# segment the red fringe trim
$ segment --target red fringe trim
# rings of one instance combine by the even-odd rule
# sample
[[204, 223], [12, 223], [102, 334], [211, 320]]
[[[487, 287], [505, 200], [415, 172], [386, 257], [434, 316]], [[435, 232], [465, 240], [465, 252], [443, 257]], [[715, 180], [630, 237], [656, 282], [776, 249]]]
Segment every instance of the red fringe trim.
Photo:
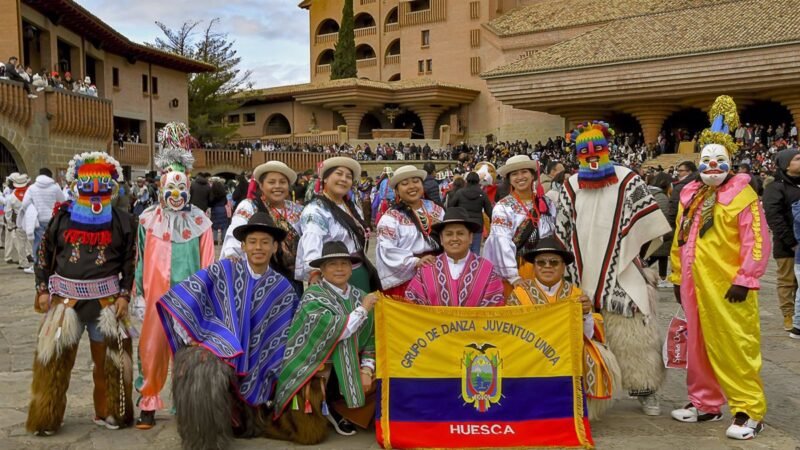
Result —
[[107, 230], [95, 232], [81, 231], [82, 230], [69, 229], [64, 232], [64, 238], [66, 242], [71, 244], [78, 243], [91, 246], [108, 245], [111, 243], [111, 232]]
[[580, 189], [598, 189], [613, 185], [618, 182], [618, 178], [614, 175], [600, 180], [578, 180], [578, 184]]

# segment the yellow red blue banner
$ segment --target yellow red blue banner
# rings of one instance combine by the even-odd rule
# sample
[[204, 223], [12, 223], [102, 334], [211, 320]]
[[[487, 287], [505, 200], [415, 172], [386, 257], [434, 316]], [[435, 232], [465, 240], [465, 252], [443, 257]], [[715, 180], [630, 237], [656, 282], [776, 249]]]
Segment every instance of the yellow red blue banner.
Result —
[[376, 422], [378, 443], [384, 448], [532, 447], [538, 446], [593, 447], [581, 383], [583, 342], [581, 305], [572, 301], [545, 305], [495, 308], [459, 308], [418, 306], [383, 297], [376, 307], [376, 341], [379, 402]]

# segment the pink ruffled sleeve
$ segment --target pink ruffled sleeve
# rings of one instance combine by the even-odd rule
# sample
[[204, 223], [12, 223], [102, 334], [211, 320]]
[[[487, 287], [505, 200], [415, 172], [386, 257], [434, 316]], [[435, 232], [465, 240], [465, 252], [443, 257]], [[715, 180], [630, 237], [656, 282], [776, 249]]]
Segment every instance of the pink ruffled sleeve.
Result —
[[732, 284], [756, 290], [760, 288], [760, 278], [765, 274], [771, 251], [771, 243], [763, 210], [760, 205], [758, 199], [739, 213], [739, 232], [741, 241], [740, 256], [741, 265]]

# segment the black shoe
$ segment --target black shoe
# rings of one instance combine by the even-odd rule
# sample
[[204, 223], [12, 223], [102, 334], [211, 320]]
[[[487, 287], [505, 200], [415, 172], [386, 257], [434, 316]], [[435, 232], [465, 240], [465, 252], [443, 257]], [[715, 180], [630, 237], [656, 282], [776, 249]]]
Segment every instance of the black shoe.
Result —
[[789, 333], [789, 337], [793, 339], [800, 339], [800, 329], [796, 328], [798, 327], [793, 327]]
[[351, 436], [356, 434], [356, 429], [354, 425], [349, 421], [341, 416], [331, 408], [328, 415], [326, 416], [328, 420], [334, 427], [337, 433], [343, 436]]
[[142, 410], [140, 413], [140, 417], [137, 420], [135, 427], [142, 430], [148, 430], [152, 428], [155, 424], [155, 411], [146, 411]]

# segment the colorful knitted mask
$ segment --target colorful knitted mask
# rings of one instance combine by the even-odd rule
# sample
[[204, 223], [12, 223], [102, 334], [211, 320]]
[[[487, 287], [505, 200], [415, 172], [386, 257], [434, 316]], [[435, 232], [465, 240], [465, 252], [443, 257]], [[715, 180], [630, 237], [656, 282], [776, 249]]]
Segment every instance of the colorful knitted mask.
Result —
[[613, 163], [610, 161], [609, 144], [609, 139], [614, 136], [614, 132], [606, 122], [594, 121], [580, 124], [567, 136], [568, 141], [574, 141], [576, 149], [576, 154], [579, 164], [578, 181], [580, 189], [593, 189], [602, 188], [614, 184], [618, 181]]
[[720, 186], [729, 175], [731, 168], [731, 156], [738, 148], [729, 132], [739, 126], [739, 120], [735, 103], [731, 97], [723, 95], [717, 98], [709, 111], [709, 118], [712, 123], [711, 127], [702, 132], [698, 142], [703, 146], [698, 167], [700, 177], [704, 184], [714, 187]]
[[66, 238], [68, 242], [73, 243], [78, 242], [91, 245], [102, 245], [110, 242], [110, 230], [112, 218], [112, 211], [111, 202], [118, 189], [117, 182], [122, 180], [122, 172], [118, 162], [103, 152], [91, 152], [77, 155], [71, 160], [65, 177], [71, 184], [77, 198], [70, 208], [71, 229], [67, 233]]

